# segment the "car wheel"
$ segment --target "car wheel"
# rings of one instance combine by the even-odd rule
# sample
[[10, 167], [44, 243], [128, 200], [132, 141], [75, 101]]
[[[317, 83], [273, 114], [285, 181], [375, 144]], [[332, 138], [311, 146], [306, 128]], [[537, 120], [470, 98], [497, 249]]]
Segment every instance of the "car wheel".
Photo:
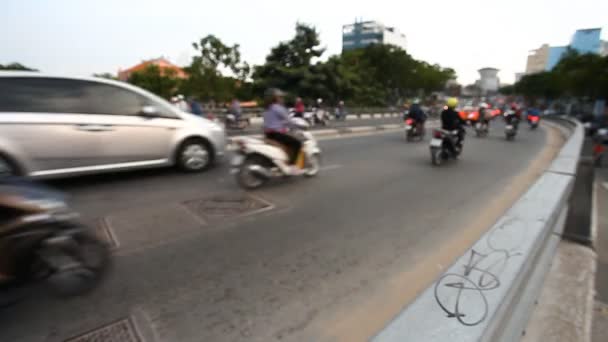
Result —
[[182, 170], [188, 172], [199, 172], [208, 169], [212, 163], [212, 159], [213, 157], [210, 145], [205, 141], [201, 139], [189, 139], [182, 144], [176, 156], [176, 165]]

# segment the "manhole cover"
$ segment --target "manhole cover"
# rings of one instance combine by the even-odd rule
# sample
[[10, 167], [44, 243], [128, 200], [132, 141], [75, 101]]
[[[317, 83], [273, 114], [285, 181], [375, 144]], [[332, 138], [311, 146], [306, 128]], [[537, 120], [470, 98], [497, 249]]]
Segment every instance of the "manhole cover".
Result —
[[130, 319], [123, 319], [118, 321], [101, 327], [76, 337], [70, 338], [64, 342], [142, 342], [136, 331], [135, 327]]
[[194, 200], [185, 202], [184, 205], [192, 212], [197, 215], [209, 220], [220, 220], [247, 215], [253, 214], [272, 209], [274, 205], [264, 200], [250, 195], [242, 194], [236, 195], [218, 195], [207, 198]]

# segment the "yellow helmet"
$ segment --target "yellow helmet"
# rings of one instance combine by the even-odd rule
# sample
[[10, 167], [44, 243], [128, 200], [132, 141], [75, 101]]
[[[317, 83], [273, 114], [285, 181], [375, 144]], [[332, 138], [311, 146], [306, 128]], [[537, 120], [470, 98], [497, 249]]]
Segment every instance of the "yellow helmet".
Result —
[[447, 100], [447, 103], [446, 103], [449, 108], [455, 108], [458, 104], [458, 99], [454, 97], [452, 97]]

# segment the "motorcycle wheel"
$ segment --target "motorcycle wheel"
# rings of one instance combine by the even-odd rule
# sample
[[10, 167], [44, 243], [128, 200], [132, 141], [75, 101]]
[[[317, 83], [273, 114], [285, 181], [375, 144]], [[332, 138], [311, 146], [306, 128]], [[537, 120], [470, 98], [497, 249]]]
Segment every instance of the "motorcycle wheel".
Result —
[[406, 131], [405, 136], [407, 142], [412, 142], [413, 140], [413, 133], [412, 135], [411, 131]]
[[431, 161], [434, 166], [440, 166], [443, 162], [443, 152], [441, 148], [434, 148], [430, 150], [431, 156]]
[[268, 163], [266, 160], [261, 157], [256, 155], [247, 156], [245, 160], [241, 166], [236, 174], [236, 178], [237, 182], [241, 187], [245, 189], [252, 190], [260, 187], [266, 183], [268, 179], [255, 174], [250, 170], [250, 166], [255, 166], [266, 167]]
[[[110, 253], [107, 245], [94, 236], [87, 234], [82, 234], [74, 237], [76, 242], [68, 247], [61, 248], [53, 246], [44, 252], [45, 255], [51, 255], [54, 259], [51, 263], [51, 273], [46, 280], [52, 291], [59, 296], [66, 297], [80, 295], [90, 291], [98, 285], [109, 266], [110, 262]], [[63, 265], [58, 269], [58, 265]]]
[[307, 177], [311, 177], [315, 176], [319, 173], [320, 169], [321, 161], [320, 155], [317, 153], [309, 157], [307, 161], [307, 171], [303, 174]]
[[509, 141], [515, 140], [514, 139], [514, 135], [510, 134], [507, 134], [506, 136], [506, 140]]

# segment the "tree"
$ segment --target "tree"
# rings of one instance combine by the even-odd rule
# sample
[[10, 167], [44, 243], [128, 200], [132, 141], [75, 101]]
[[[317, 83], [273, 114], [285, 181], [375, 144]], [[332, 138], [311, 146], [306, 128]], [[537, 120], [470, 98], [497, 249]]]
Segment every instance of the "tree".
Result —
[[19, 63], [13, 62], [15, 63], [12, 63], [5, 65], [0, 64], [0, 70], [9, 70], [28, 71], [38, 71], [37, 69], [33, 69], [25, 66]]
[[294, 95], [310, 98], [319, 97], [326, 88], [322, 83], [325, 78], [322, 65], [312, 66], [313, 59], [322, 56], [324, 49], [320, 47], [320, 42], [318, 33], [314, 27], [304, 24], [296, 23], [295, 35], [290, 41], [281, 43], [272, 49], [266, 60], [265, 64], [254, 68], [253, 78], [256, 91], [261, 94], [265, 88], [272, 87], [280, 88]]
[[176, 76], [175, 70], [167, 69], [161, 70], [157, 65], [151, 64], [147, 66], [147, 67], [140, 71], [133, 72], [128, 79], [128, 82], [145, 89], [153, 93], [166, 99], [170, 98], [175, 92], [179, 83], [179, 80]]
[[[231, 46], [227, 46], [218, 38], [213, 35], [209, 35], [192, 44], [199, 54], [193, 58], [191, 64], [185, 70], [189, 76], [182, 84], [180, 88], [182, 93], [192, 95], [202, 100], [214, 100], [222, 102], [226, 102], [236, 95], [237, 90], [247, 79], [250, 73], [250, 67], [246, 62], [242, 62], [238, 44]], [[224, 76], [220, 70], [225, 70], [231, 72], [233, 76]]]

